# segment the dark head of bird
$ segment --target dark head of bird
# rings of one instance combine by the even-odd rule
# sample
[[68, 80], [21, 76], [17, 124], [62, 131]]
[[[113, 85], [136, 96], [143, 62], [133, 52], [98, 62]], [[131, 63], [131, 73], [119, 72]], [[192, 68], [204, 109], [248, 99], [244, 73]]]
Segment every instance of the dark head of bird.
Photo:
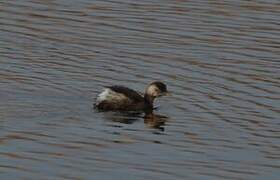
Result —
[[168, 93], [167, 88], [165, 84], [161, 82], [157, 81], [156, 82], [152, 82], [152, 83], [148, 85], [145, 91], [144, 99], [146, 104], [151, 107], [153, 108], [153, 103], [155, 98], [169, 94]]

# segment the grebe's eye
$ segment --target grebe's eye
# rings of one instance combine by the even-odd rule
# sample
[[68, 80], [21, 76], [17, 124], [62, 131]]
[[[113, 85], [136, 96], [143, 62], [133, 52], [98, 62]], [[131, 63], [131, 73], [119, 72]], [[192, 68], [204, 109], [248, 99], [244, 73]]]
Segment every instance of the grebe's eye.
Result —
[[161, 90], [157, 89], [156, 88], [156, 92], [158, 95], [161, 94]]

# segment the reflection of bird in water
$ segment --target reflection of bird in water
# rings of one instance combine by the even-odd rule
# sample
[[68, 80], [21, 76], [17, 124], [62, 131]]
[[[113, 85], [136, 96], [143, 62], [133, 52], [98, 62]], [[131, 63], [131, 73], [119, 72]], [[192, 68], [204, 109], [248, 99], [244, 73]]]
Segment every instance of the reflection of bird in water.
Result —
[[142, 113], [140, 112], [107, 112], [106, 114], [106, 118], [107, 118], [114, 122], [117, 122], [125, 124], [131, 124], [135, 122], [136, 121], [140, 120], [142, 117]]
[[144, 96], [140, 95], [139, 93], [129, 88], [121, 86], [114, 86], [106, 87], [103, 92], [100, 93], [97, 97], [96, 102], [94, 105], [95, 108], [99, 110], [106, 111], [145, 111], [145, 112], [154, 110], [153, 109], [153, 103], [155, 98], [168, 94], [168, 92], [165, 84], [161, 82], [157, 81], [148, 85], [145, 92]]
[[146, 115], [145, 113], [144, 120], [145, 124], [149, 127], [162, 130], [163, 131], [164, 131], [164, 127], [162, 127], [166, 124], [165, 123], [168, 119], [168, 117], [163, 115], [160, 115], [152, 113], [147, 113]]
[[131, 124], [139, 120], [144, 119], [144, 122], [148, 127], [161, 130], [162, 130], [163, 132], [165, 123], [168, 119], [168, 117], [163, 115], [154, 114], [153, 112], [147, 113], [146, 112], [143, 117], [143, 114], [144, 113], [136, 112], [112, 112], [110, 113], [106, 113], [106, 118], [110, 119], [111, 121], [116, 122], [127, 124]]

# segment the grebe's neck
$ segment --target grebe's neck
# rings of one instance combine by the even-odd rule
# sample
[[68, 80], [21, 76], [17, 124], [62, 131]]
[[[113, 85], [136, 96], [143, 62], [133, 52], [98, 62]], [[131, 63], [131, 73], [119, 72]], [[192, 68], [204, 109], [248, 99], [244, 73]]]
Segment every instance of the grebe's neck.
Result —
[[150, 95], [146, 93], [145, 92], [144, 98], [145, 104], [147, 104], [149, 108], [153, 108], [154, 97], [153, 97]]

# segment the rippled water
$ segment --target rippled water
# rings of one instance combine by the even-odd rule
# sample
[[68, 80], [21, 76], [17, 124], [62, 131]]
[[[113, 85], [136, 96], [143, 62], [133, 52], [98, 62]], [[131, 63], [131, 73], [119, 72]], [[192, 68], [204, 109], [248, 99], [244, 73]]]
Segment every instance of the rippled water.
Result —
[[[280, 25], [279, 21], [280, 5], [277, 0], [263, 1], [240, 1], [236, 0], [218, 1], [202, 0], [178, 1], [134, 1], [46, 0], [0, 1], [0, 175], [1, 179], [166, 179], [279, 179], [280, 173], [280, 58]], [[146, 117], [142, 114], [104, 113], [95, 112], [92, 108], [94, 99], [103, 86], [115, 84], [124, 85], [142, 91], [148, 83], [155, 80], [163, 80], [172, 92], [172, 96], [159, 99], [156, 104], [160, 106], [153, 117]]]

